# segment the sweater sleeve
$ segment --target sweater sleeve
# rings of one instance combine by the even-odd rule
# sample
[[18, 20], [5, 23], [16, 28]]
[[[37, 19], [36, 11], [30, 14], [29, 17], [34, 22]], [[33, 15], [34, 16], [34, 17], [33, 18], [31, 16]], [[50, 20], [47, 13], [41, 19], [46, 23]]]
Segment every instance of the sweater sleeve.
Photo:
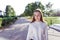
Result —
[[44, 37], [45, 39], [43, 40], [48, 40], [48, 28], [47, 27], [49, 26], [45, 25], [45, 32]]
[[32, 26], [33, 25], [29, 24], [28, 32], [26, 40], [30, 40], [33, 39], [33, 31]]

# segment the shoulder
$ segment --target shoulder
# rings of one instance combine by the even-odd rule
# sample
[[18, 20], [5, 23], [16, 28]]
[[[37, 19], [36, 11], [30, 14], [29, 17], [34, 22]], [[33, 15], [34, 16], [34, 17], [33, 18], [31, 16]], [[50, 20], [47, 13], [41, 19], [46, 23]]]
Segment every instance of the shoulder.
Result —
[[46, 23], [44, 22], [42, 23], [46, 25]]
[[29, 26], [32, 26], [33, 24], [34, 23], [29, 23]]
[[47, 23], [43, 22], [43, 25], [46, 26], [47, 26]]
[[34, 25], [36, 23], [34, 22], [33, 22], [28, 25]]
[[29, 26], [34, 27], [36, 25], [33, 21], [33, 23], [29, 23]]
[[44, 24], [45, 28], [49, 29], [49, 27], [45, 21]]

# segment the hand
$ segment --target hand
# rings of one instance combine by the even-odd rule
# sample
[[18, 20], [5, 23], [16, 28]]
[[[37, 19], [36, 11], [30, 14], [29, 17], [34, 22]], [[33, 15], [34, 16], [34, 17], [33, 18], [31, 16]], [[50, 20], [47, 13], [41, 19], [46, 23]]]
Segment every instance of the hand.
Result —
[[29, 39], [32, 40], [34, 39]]

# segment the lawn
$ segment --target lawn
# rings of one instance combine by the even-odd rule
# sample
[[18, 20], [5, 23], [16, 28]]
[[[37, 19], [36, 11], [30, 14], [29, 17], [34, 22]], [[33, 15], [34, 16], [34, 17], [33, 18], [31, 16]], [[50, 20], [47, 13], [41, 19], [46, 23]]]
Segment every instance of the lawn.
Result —
[[[60, 24], [60, 17], [43, 17], [44, 21], [49, 25], [56, 24]], [[32, 17], [28, 17], [29, 20], [32, 20]]]
[[44, 17], [45, 22], [46, 21], [48, 25], [55, 24], [60, 24], [60, 17]]
[[0, 20], [0, 26], [1, 28], [2, 19], [1, 17]]

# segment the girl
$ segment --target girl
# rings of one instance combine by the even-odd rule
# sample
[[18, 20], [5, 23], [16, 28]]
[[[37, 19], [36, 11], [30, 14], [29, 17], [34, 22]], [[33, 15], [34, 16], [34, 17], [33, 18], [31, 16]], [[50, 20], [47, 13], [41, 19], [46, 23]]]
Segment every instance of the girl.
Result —
[[28, 32], [26, 40], [48, 40], [48, 33], [47, 26], [45, 22], [43, 20], [42, 14], [40, 9], [36, 9], [33, 14], [33, 19], [31, 23], [30, 22]]

